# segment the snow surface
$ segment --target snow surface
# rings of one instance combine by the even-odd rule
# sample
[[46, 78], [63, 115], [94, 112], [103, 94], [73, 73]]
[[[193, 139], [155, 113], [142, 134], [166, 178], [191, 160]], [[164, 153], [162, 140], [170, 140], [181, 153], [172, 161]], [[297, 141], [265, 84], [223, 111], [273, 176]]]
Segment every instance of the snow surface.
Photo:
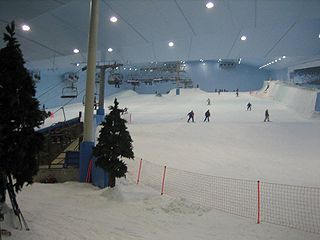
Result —
[[[116, 95], [121, 107], [127, 107], [132, 117], [132, 123], [127, 125], [133, 140], [136, 162], [142, 158], [154, 163], [193, 172], [219, 176], [289, 184], [319, 187], [320, 179], [319, 145], [320, 127], [319, 120], [300, 115], [280, 102], [242, 92], [238, 98], [232, 93], [209, 93], [196, 89], [182, 89], [180, 97], [171, 92], [159, 98], [153, 95], [139, 95], [132, 91], [123, 92]], [[258, 224], [253, 220], [232, 215], [199, 206], [184, 199], [174, 199], [142, 184], [137, 186], [129, 174], [127, 179], [118, 180], [115, 189], [98, 189], [88, 184], [73, 182], [50, 185], [36, 183], [24, 189], [18, 196], [20, 206], [31, 228], [30, 232], [21, 231], [10, 228], [9, 223], [4, 223], [13, 233], [12, 239], [30, 239], [34, 240], [59, 239], [183, 239], [187, 240], [200, 239], [267, 239], [299, 240], [304, 239], [320, 239], [318, 235], [266, 223]], [[83, 108], [79, 103], [65, 107], [67, 118], [76, 117]], [[196, 123], [187, 123], [187, 113], [194, 110]], [[63, 118], [60, 110], [53, 119], [46, 121], [45, 126]], [[204, 113], [208, 108], [211, 112], [210, 123], [203, 123]], [[271, 123], [263, 122], [265, 108], [269, 109]], [[106, 106], [111, 105], [115, 96], [106, 99]], [[245, 111], [249, 100], [252, 104], [252, 111]], [[211, 105], [207, 106], [207, 98], [211, 98]]]

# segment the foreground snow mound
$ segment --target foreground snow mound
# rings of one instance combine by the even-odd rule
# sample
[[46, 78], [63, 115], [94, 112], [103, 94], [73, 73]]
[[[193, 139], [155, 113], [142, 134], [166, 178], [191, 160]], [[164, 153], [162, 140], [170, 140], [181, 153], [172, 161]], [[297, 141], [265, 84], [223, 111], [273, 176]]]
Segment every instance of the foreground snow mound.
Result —
[[80, 240], [103, 240], [107, 239], [122, 240], [174, 240], [178, 239], [191, 240], [231, 239], [244, 240], [253, 240], [257, 239], [264, 240], [274, 239], [289, 240], [317, 240], [319, 236], [287, 228], [271, 225], [265, 223], [258, 225], [251, 220], [203, 208], [180, 198], [175, 199], [165, 195], [161, 196], [158, 192], [141, 184], [137, 185], [131, 180], [119, 179], [115, 188], [99, 189], [85, 183], [70, 182], [63, 184], [35, 184], [23, 190], [18, 196], [18, 202], [31, 230], [27, 232], [16, 229], [3, 223], [1, 227], [12, 231], [12, 239], [19, 240]]
[[113, 188], [108, 188], [101, 190], [100, 196], [106, 198], [109, 203], [128, 204], [143, 204], [143, 208], [147, 210], [158, 214], [163, 213], [173, 215], [179, 215], [194, 214], [200, 216], [211, 209], [192, 203], [183, 198], [172, 198], [168, 196], [159, 196], [159, 193], [145, 186], [143, 187], [134, 183], [124, 179], [120, 179], [117, 186]]

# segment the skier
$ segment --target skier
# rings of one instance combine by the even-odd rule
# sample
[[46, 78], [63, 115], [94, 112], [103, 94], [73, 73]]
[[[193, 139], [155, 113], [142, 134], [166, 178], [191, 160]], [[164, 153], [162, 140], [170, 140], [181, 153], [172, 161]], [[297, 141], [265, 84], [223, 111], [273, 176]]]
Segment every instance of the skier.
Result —
[[264, 122], [269, 121], [267, 122], [271, 121], [269, 119], [269, 113], [267, 108], [265, 111], [265, 117]]
[[207, 100], [207, 105], [210, 105], [211, 101], [209, 97]]
[[252, 104], [249, 102], [248, 101], [247, 107], [247, 111], [249, 111], [250, 110], [251, 112], [251, 108]]
[[204, 122], [206, 122], [206, 119], [209, 123], [210, 112], [208, 109], [205, 113], [205, 117]]
[[186, 115], [189, 117], [187, 121], [189, 124], [189, 122], [191, 119], [193, 123], [194, 121], [194, 114], [193, 110]]
[[239, 89], [237, 87], [236, 91], [236, 95], [238, 98], [239, 94]]
[[98, 109], [97, 108], [97, 101], [95, 96], [94, 98], [94, 110]]

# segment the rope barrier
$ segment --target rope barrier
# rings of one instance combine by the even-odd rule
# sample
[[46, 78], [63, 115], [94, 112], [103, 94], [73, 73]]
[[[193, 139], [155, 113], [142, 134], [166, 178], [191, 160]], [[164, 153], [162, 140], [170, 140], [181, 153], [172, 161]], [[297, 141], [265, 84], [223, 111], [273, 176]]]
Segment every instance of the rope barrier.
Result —
[[[181, 170], [158, 165], [142, 159], [139, 161], [137, 184], [141, 183], [152, 187], [157, 190], [161, 190], [161, 195], [164, 195], [164, 186], [166, 186], [165, 191], [166, 194], [173, 197], [181, 197], [200, 205], [232, 214], [257, 220], [257, 223], [266, 222], [293, 228], [313, 233], [320, 234], [320, 188], [289, 185], [263, 182], [250, 180], [236, 179], [206, 175]], [[128, 161], [128, 167], [131, 176], [136, 176], [132, 169], [136, 169], [137, 161]]]

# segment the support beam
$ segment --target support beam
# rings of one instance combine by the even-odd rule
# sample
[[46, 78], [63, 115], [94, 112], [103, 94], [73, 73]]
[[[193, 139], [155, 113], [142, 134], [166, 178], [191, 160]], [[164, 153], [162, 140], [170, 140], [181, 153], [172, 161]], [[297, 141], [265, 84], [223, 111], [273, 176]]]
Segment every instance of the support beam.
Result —
[[90, 24], [88, 46], [88, 63], [87, 68], [86, 91], [86, 97], [84, 115], [84, 134], [83, 141], [80, 146], [81, 150], [80, 157], [80, 181], [84, 182], [86, 178], [89, 162], [92, 156], [92, 148], [94, 144], [94, 128], [93, 122], [94, 100], [95, 72], [96, 66], [96, 60], [97, 38], [97, 34], [99, 15], [99, 0], [91, 0], [90, 11]]
[[99, 104], [97, 112], [97, 115], [102, 116], [104, 116], [105, 112], [104, 107], [104, 99], [105, 81], [105, 74], [106, 68], [104, 67], [100, 67], [100, 71], [99, 88]]

